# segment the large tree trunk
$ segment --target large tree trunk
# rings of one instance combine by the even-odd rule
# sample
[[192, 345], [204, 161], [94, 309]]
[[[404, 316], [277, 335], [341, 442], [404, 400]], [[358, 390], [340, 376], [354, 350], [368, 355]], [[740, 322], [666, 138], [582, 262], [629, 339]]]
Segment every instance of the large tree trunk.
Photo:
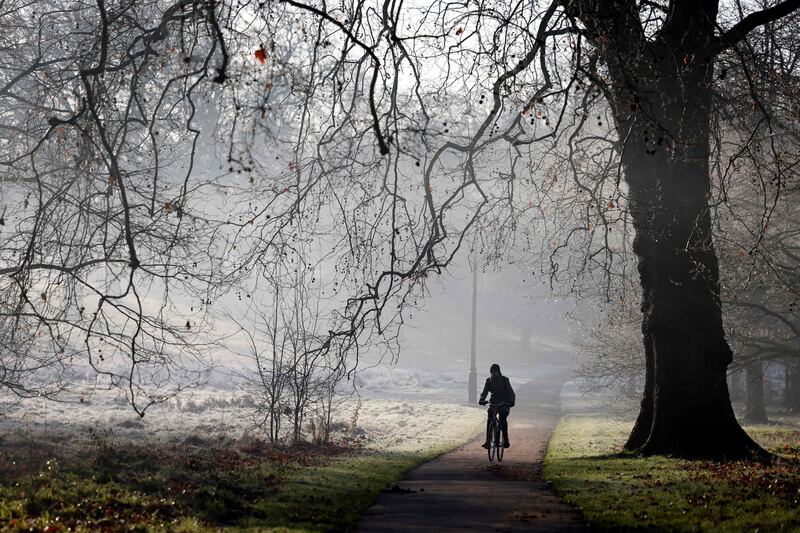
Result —
[[711, 218], [707, 200], [710, 192], [709, 157], [710, 65], [682, 65], [673, 57], [662, 66], [650, 63], [632, 78], [639, 80], [638, 90], [631, 91], [630, 76], [625, 77], [623, 88], [617, 92], [617, 109], [626, 100], [635, 111], [619, 115], [618, 124], [627, 134], [622, 159], [630, 195], [629, 207], [636, 233], [633, 248], [639, 259], [639, 272], [643, 295], [643, 333], [646, 362], [646, 382], [640, 413], [625, 448], [647, 454], [669, 454], [687, 457], [740, 458], [767, 455], [744, 432], [733, 415], [725, 373], [733, 356], [724, 335], [721, 311], [718, 262], [712, 241]]
[[756, 361], [749, 364], [746, 368], [746, 405], [744, 421], [748, 423], [767, 423], [768, 421], [764, 399], [764, 369], [762, 361]]
[[[629, 450], [637, 450], [643, 447], [649, 437], [653, 422], [654, 405], [655, 375], [655, 360], [652, 348], [652, 340], [643, 323], [643, 339], [645, 358], [645, 384], [642, 397], [639, 415], [626, 444], [625, 448]], [[646, 307], [643, 302], [642, 311], [644, 312]]]
[[687, 457], [722, 458], [770, 457], [742, 429], [735, 418], [728, 394], [726, 370], [733, 357], [722, 326], [718, 262], [712, 241], [709, 195], [710, 119], [714, 55], [710, 50], [716, 33], [717, 2], [671, 2], [669, 16], [655, 36], [644, 35], [637, 2], [601, 2], [597, 0], [561, 0], [568, 13], [586, 25], [604, 67], [598, 67], [593, 80], [609, 91], [628, 190], [628, 207], [635, 231], [634, 245], [642, 289], [643, 334], [646, 362], [646, 380], [640, 412], [625, 448], [645, 454], [669, 454]]

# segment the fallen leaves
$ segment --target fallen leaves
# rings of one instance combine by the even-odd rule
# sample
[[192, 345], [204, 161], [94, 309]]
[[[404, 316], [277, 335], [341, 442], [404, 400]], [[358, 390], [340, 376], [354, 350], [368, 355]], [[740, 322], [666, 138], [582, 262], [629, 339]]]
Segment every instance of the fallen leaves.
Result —
[[796, 497], [800, 495], [800, 467], [795, 463], [762, 464], [745, 461], [723, 463], [709, 462], [703, 462], [694, 466], [691, 479], [699, 481], [707, 480], [709, 476], [716, 482], [724, 482], [734, 486], [747, 487], [777, 496], [790, 497]]

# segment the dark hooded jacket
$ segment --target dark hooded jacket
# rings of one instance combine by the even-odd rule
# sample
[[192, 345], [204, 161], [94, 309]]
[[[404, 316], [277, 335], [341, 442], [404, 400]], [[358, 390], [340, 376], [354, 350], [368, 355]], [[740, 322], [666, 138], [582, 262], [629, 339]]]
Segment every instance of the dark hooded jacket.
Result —
[[513, 407], [515, 403], [515, 394], [509, 380], [506, 376], [500, 375], [496, 379], [491, 377], [486, 379], [483, 391], [480, 396], [480, 400], [485, 401], [487, 394], [491, 392], [490, 404], [495, 405], [501, 403], [506, 403]]

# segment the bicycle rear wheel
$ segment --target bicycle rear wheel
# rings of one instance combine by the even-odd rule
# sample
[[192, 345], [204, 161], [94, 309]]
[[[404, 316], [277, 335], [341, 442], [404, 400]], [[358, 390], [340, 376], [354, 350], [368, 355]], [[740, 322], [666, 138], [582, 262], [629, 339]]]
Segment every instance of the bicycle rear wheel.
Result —
[[496, 454], [498, 461], [502, 461], [504, 452], [504, 450], [501, 439], [501, 430], [499, 424], [495, 422], [495, 428], [494, 426], [495, 433], [493, 436], [493, 443], [496, 448]]
[[490, 462], [494, 460], [495, 453], [496, 449], [494, 436], [497, 428], [497, 424], [496, 421], [493, 421], [490, 426], [487, 453], [488, 451], [488, 458]]

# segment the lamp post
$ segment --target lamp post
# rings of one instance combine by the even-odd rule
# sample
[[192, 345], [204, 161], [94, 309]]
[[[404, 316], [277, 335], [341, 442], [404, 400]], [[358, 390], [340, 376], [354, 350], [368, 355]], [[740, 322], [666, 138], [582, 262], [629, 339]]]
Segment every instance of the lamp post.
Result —
[[477, 303], [477, 270], [476, 265], [472, 265], [472, 314], [471, 337], [471, 361], [468, 382], [468, 402], [474, 405], [477, 401], [477, 386], [476, 363], [476, 323], [477, 319], [476, 315]]

